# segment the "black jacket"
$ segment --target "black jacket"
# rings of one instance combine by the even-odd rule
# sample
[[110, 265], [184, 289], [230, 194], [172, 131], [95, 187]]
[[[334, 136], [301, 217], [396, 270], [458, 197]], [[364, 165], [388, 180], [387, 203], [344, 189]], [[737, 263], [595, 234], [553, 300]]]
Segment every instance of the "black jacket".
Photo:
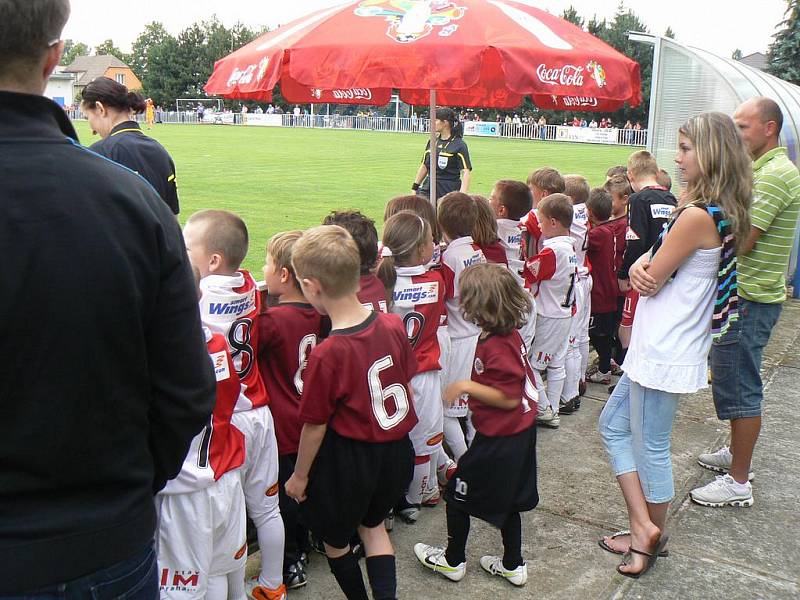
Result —
[[180, 213], [174, 164], [169, 154], [159, 142], [145, 135], [135, 121], [128, 121], [115, 126], [108, 137], [92, 145], [90, 149], [136, 172], [146, 179], [155, 189], [170, 208], [174, 214]]
[[73, 579], [114, 564], [143, 550], [153, 539], [155, 520], [153, 493], [179, 472], [191, 440], [207, 421], [214, 403], [215, 383], [201, 328], [194, 284], [178, 223], [158, 195], [139, 176], [81, 147], [61, 107], [42, 97], [0, 91], [0, 357], [0, 595], [14, 594]]
[[628, 227], [626, 235], [626, 245], [621, 266], [618, 272], [618, 279], [624, 280], [629, 278], [629, 270], [640, 256], [651, 249], [661, 233], [672, 211], [677, 204], [675, 197], [666, 188], [656, 187], [649, 187], [631, 195], [629, 199]]

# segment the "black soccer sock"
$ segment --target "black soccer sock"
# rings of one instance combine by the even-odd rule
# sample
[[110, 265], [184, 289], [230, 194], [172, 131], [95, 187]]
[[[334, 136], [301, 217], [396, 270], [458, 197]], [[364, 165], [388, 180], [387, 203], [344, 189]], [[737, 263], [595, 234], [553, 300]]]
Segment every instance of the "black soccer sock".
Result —
[[366, 561], [367, 573], [374, 600], [396, 600], [396, 567], [395, 556], [391, 555], [378, 555], [376, 556], [367, 556]]
[[520, 566], [524, 563], [521, 553], [521, 539], [522, 535], [520, 514], [517, 511], [509, 515], [501, 530], [504, 549], [503, 562], [504, 569], [513, 570]]
[[606, 374], [610, 372], [610, 366], [612, 355], [613, 341], [611, 337], [607, 335], [599, 335], [591, 334], [590, 337], [598, 355], [598, 370], [602, 373]]
[[337, 558], [328, 558], [329, 567], [337, 582], [348, 600], [368, 600], [367, 592], [364, 584], [361, 570], [356, 557], [350, 550], [346, 554]]
[[457, 566], [465, 561], [465, 549], [470, 527], [470, 518], [468, 514], [454, 507], [448, 502], [446, 509], [448, 536], [448, 543], [445, 555], [446, 560], [450, 566]]
[[628, 349], [623, 347], [620, 347], [619, 353], [619, 357], [617, 361], [617, 365], [622, 365], [626, 357], [626, 356]]

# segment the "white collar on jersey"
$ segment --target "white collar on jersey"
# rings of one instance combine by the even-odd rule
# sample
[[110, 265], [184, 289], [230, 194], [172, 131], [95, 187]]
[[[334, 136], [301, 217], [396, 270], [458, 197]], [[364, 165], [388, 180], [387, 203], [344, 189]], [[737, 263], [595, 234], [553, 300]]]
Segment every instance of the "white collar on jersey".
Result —
[[470, 245], [474, 243], [472, 236], [465, 236], [452, 241], [448, 244], [448, 248], [451, 247], [456, 247]]
[[421, 275], [427, 272], [428, 269], [426, 265], [417, 265], [415, 266], [411, 266], [403, 267], [397, 266], [395, 269], [398, 276], [410, 276]]

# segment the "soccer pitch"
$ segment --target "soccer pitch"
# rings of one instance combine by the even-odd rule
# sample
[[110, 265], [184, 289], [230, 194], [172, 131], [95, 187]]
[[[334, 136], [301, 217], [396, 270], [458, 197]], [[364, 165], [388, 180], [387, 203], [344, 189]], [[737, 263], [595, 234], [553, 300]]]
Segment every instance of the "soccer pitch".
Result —
[[[251, 236], [250, 251], [243, 266], [260, 278], [266, 242], [275, 232], [293, 229], [303, 229], [320, 223], [330, 210], [357, 209], [374, 218], [380, 232], [384, 205], [393, 196], [409, 193], [427, 140], [426, 135], [363, 131], [275, 128], [205, 125], [161, 125], [146, 132], [164, 145], [175, 161], [181, 206], [181, 223], [194, 212], [208, 208], [227, 209], [239, 214], [247, 224]], [[495, 181], [502, 179], [525, 180], [531, 171], [542, 166], [551, 166], [563, 173], [578, 173], [586, 176], [592, 186], [603, 184], [607, 167], [625, 163], [633, 147], [468, 137], [467, 141], [474, 167], [470, 192], [488, 196]], [[75, 125], [82, 143], [88, 146], [99, 138], [91, 135], [87, 122], [77, 121]]]

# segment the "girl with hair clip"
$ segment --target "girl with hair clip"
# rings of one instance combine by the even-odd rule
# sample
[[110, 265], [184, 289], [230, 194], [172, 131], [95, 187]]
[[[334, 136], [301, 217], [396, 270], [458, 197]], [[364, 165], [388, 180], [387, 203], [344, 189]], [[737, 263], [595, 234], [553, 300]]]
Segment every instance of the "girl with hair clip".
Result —
[[[435, 197], [437, 199], [452, 191], [468, 192], [472, 167], [467, 146], [463, 139], [463, 124], [459, 121], [457, 113], [449, 108], [440, 108], [436, 110], [435, 127], [437, 134], [437, 187]], [[422, 163], [419, 168], [411, 190], [425, 197], [430, 197], [430, 181], [428, 176], [430, 169], [430, 141], [428, 141]]]
[[129, 90], [123, 85], [107, 77], [98, 77], [88, 84], [82, 92], [81, 109], [86, 116], [93, 133], [103, 138], [91, 146], [91, 150], [138, 173], [152, 185], [175, 215], [180, 213], [174, 162], [161, 144], [143, 133], [134, 116], [147, 110], [148, 104], [140, 94]]
[[465, 549], [472, 517], [477, 517], [502, 530], [503, 556], [482, 556], [480, 566], [490, 574], [499, 576], [517, 587], [527, 582], [527, 567], [522, 555], [522, 531], [520, 514], [536, 507], [539, 501], [536, 472], [536, 416], [537, 396], [533, 381], [534, 374], [528, 360], [526, 347], [518, 331], [531, 311], [531, 299], [507, 268], [496, 264], [479, 264], [466, 268], [460, 278], [460, 304], [466, 318], [481, 328], [469, 380], [455, 381], [445, 391], [444, 402], [452, 403], [463, 394], [468, 394], [473, 423], [477, 431], [473, 442], [460, 460], [455, 473], [445, 489], [448, 543], [446, 548], [419, 543], [414, 546], [415, 555], [424, 566], [454, 581], [462, 580], [466, 571]]
[[381, 257], [377, 273], [386, 288], [389, 311], [401, 317], [417, 362], [417, 370], [411, 381], [414, 406], [419, 421], [409, 434], [415, 451], [415, 465], [414, 474], [406, 494], [396, 509], [401, 518], [408, 523], [416, 522], [424, 497], [429, 494], [430, 483], [436, 481], [439, 455], [442, 451], [443, 429], [440, 372], [440, 350], [437, 335], [441, 316], [444, 312], [444, 281], [439, 271], [428, 269], [434, 246], [431, 228], [427, 221], [413, 211], [399, 211], [384, 223]]
[[738, 317], [736, 253], [750, 229], [748, 212], [752, 190], [752, 168], [746, 149], [731, 117], [713, 112], [693, 117], [680, 127], [676, 163], [687, 186], [663, 233], [651, 250], [638, 259], [631, 269], [631, 285], [641, 294], [622, 377], [600, 415], [599, 429], [627, 506], [630, 528], [598, 540], [603, 550], [626, 556], [616, 570], [627, 577], [638, 578], [654, 564], [658, 556], [666, 556], [666, 517], [674, 492], [670, 447], [671, 431], [680, 396], [708, 387], [707, 358], [713, 338], [721, 336]]

